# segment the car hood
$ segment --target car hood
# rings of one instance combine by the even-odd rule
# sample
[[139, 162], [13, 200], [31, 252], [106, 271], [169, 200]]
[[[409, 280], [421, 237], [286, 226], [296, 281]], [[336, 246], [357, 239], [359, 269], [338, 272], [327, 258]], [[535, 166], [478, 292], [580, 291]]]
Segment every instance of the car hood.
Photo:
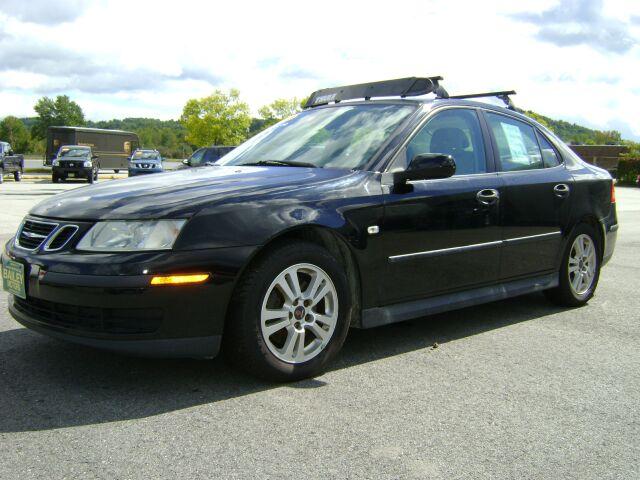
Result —
[[67, 220], [96, 220], [176, 218], [188, 218], [205, 206], [231, 201], [235, 203], [261, 196], [280, 196], [315, 185], [323, 184], [327, 188], [335, 188], [337, 180], [360, 173], [349, 170], [312, 168], [211, 166], [184, 170], [149, 176], [111, 181], [80, 188], [54, 196], [39, 203], [30, 211], [30, 215]]

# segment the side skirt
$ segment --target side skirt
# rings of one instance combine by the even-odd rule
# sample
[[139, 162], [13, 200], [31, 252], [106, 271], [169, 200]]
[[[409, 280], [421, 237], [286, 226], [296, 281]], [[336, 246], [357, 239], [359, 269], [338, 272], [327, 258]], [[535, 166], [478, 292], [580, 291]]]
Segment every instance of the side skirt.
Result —
[[381, 307], [376, 307], [363, 310], [361, 328], [371, 328], [444, 312], [508, 298], [556, 287], [559, 283], [558, 274], [555, 273], [503, 283], [495, 285], [418, 300]]

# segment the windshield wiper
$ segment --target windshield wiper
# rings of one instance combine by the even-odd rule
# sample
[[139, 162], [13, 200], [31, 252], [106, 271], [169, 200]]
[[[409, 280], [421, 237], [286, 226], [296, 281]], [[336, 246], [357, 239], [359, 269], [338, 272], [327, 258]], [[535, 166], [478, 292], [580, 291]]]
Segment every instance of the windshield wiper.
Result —
[[289, 166], [296, 167], [315, 168], [319, 168], [318, 166], [311, 163], [303, 162], [292, 161], [282, 160], [261, 160], [261, 161], [245, 163], [238, 165], [241, 166]]

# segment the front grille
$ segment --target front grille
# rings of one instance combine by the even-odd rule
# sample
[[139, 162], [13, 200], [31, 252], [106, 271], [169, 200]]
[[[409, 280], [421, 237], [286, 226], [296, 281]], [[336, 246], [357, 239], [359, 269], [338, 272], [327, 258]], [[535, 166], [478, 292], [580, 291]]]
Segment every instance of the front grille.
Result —
[[32, 220], [25, 220], [18, 234], [18, 246], [30, 250], [34, 250], [40, 247], [57, 226], [56, 223], [43, 222]]
[[60, 327], [88, 333], [123, 334], [144, 334], [156, 332], [162, 323], [162, 310], [152, 308], [138, 309], [134, 308], [122, 309], [112, 309], [80, 306], [57, 303], [34, 298], [22, 299], [14, 296], [14, 307], [22, 313], [42, 323], [56, 327]]
[[69, 161], [61, 160], [60, 162], [60, 166], [66, 168], [73, 168], [82, 167], [84, 163], [84, 160], [79, 160]]
[[79, 227], [75, 225], [64, 225], [57, 230], [49, 241], [45, 247], [46, 252], [47, 251], [61, 250], [71, 239], [75, 234], [78, 231]]

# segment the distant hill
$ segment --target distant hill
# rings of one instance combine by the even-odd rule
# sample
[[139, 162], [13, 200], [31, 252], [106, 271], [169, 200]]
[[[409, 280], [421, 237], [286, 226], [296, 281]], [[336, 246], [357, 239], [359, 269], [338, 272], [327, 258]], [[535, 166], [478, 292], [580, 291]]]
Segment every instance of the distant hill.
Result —
[[539, 122], [547, 127], [562, 139], [565, 143], [593, 145], [609, 145], [620, 144], [622, 141], [620, 132], [614, 131], [603, 131], [592, 129], [573, 123], [568, 122], [561, 120], [555, 120], [532, 111], [524, 111], [523, 113]]

